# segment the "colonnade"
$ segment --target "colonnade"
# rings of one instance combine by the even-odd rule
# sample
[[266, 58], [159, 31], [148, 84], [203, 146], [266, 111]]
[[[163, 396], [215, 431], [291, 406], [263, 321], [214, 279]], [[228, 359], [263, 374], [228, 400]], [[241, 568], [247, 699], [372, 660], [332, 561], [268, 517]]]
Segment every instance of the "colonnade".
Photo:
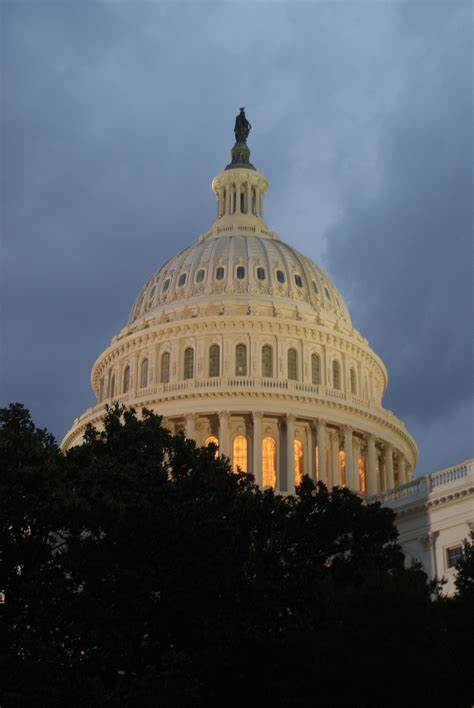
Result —
[[[281, 492], [294, 492], [300, 470], [295, 469], [296, 449], [295, 445], [299, 445], [301, 469], [315, 481], [320, 480], [328, 486], [343, 485], [353, 490], [370, 495], [408, 482], [407, 462], [403, 453], [392, 445], [370, 433], [355, 429], [349, 425], [336, 424], [321, 418], [314, 419], [300, 418], [291, 413], [281, 415], [264, 413], [257, 411], [245, 416], [247, 423], [245, 437], [247, 441], [247, 471], [252, 472], [258, 485], [263, 485], [263, 443], [270, 438], [275, 441], [275, 470], [276, 488]], [[208, 433], [202, 435], [200, 422], [207, 425], [211, 419], [215, 421], [212, 433], [218, 440], [220, 453], [233, 461], [234, 450], [233, 443], [238, 434], [242, 440], [242, 432], [237, 434], [231, 411], [221, 411], [217, 414], [186, 414], [185, 419], [185, 437], [197, 440], [197, 444], [205, 444]], [[242, 414], [235, 414], [235, 420], [242, 420]]]

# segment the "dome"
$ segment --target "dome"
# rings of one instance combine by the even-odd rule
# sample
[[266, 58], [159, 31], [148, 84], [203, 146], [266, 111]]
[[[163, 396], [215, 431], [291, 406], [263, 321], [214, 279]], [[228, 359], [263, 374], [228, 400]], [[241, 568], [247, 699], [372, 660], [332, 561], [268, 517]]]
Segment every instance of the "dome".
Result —
[[382, 405], [389, 378], [382, 360], [353, 326], [343, 298], [331, 280], [311, 260], [280, 239], [264, 222], [264, 198], [269, 182], [250, 162], [246, 139], [250, 126], [241, 114], [230, 164], [211, 181], [217, 204], [216, 222], [189, 246], [160, 266], [140, 291], [126, 324], [92, 366], [91, 383], [98, 402], [76, 420], [61, 444], [64, 450], [80, 443], [89, 422], [100, 429], [107, 405], [117, 402], [140, 410], [145, 407], [161, 415], [166, 426], [175, 433], [181, 431], [200, 446], [214, 442], [234, 467], [253, 474], [257, 484], [285, 493], [294, 491], [303, 474], [331, 485], [344, 485], [363, 494], [372, 494], [405, 484], [412, 476], [418, 457], [416, 444], [402, 422]]
[[132, 324], [141, 318], [153, 316], [162, 308], [177, 302], [186, 302], [191, 305], [209, 297], [222, 300], [223, 296], [244, 300], [258, 296], [277, 307], [303, 307], [320, 317], [350, 325], [350, 317], [342, 296], [331, 281], [311, 260], [280, 240], [274, 235], [270, 236], [236, 233], [231, 233], [204, 239], [173, 257], [157, 270], [144, 286], [132, 308], [128, 324]]

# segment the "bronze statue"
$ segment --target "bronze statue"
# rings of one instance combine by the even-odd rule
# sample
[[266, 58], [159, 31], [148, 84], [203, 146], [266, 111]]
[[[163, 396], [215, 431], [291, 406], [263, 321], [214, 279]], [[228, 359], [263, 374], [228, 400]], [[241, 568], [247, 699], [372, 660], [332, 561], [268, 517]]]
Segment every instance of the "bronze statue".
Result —
[[240, 114], [236, 118], [234, 130], [235, 135], [236, 143], [245, 143], [251, 129], [251, 125], [246, 118], [245, 113], [245, 108], [241, 106], [240, 110]]

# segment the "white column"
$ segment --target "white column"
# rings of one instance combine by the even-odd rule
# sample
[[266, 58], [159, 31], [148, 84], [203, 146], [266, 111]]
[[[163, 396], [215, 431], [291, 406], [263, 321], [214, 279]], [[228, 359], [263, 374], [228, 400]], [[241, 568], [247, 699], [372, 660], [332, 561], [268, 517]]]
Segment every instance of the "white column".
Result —
[[219, 412], [219, 451], [220, 455], [224, 455], [226, 458], [231, 456], [230, 446], [229, 423], [230, 417], [230, 413], [226, 411], [222, 412]]
[[393, 448], [391, 444], [387, 443], [385, 445], [384, 451], [386, 470], [386, 485], [388, 489], [392, 489], [395, 485], [394, 480], [393, 455]]
[[252, 471], [257, 485], [261, 487], [262, 485], [262, 427], [263, 415], [259, 412], [253, 412], [253, 431], [252, 452], [253, 458]]
[[294, 430], [295, 416], [292, 414], [287, 414], [286, 418], [286, 490], [291, 494], [293, 494], [295, 490], [295, 470], [294, 437]]
[[401, 453], [399, 453], [398, 460], [399, 485], [404, 484], [407, 482], [406, 471], [406, 461], [405, 456]]
[[322, 419], [318, 419], [317, 426], [317, 434], [318, 456], [318, 463], [319, 481], [323, 482], [326, 485], [328, 485], [328, 476], [325, 463], [326, 434], [326, 422]]
[[376, 468], [376, 459], [375, 436], [371, 434], [368, 434], [367, 439], [367, 495], [375, 494], [377, 491]]
[[196, 440], [196, 415], [191, 413], [186, 415], [186, 439]]
[[331, 431], [331, 456], [332, 478], [332, 486], [340, 486], [339, 456], [339, 435], [338, 431]]
[[355, 484], [354, 475], [353, 450], [353, 429], [347, 425], [344, 429], [344, 441], [345, 455], [346, 477], [346, 486], [352, 490], [356, 488]]

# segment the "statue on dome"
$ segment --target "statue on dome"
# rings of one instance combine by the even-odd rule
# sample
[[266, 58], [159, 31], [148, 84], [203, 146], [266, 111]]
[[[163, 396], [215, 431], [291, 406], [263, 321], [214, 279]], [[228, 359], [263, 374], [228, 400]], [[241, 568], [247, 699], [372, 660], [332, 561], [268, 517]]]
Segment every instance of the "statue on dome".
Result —
[[246, 118], [245, 113], [245, 108], [241, 106], [240, 110], [240, 114], [236, 118], [234, 130], [235, 135], [236, 143], [245, 143], [251, 129], [251, 125]]

